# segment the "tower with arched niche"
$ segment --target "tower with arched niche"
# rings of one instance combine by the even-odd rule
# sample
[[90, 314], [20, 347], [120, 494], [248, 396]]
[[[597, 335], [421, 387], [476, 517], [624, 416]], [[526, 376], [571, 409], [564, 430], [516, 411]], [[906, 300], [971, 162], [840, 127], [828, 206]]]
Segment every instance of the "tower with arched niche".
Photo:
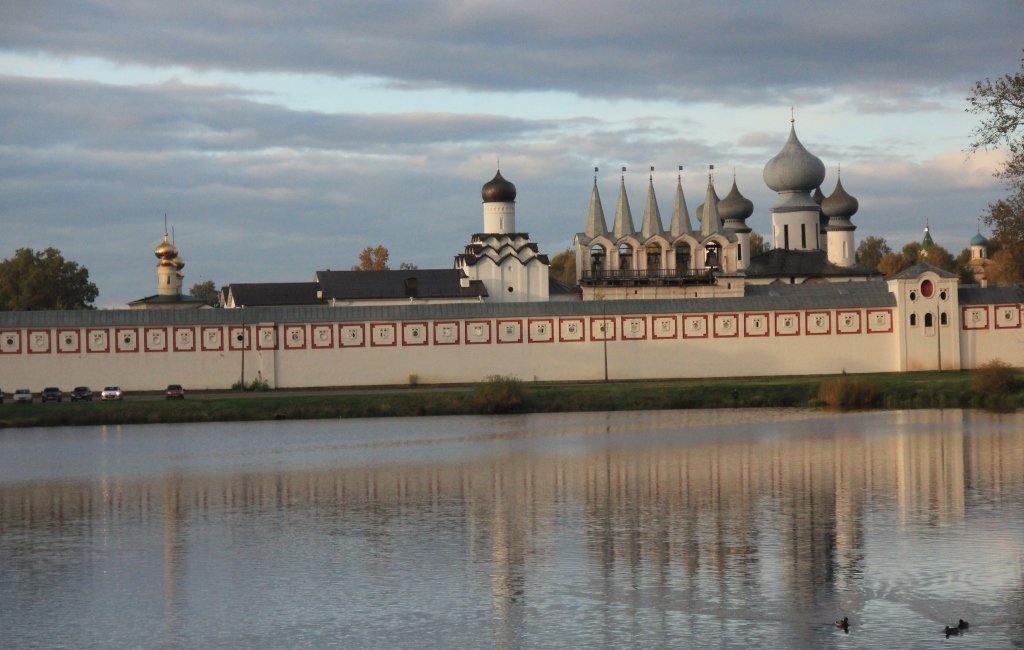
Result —
[[165, 230], [162, 241], [154, 248], [154, 254], [157, 259], [156, 269], [157, 273], [157, 294], [127, 303], [130, 309], [180, 309], [199, 308], [208, 306], [203, 299], [188, 295], [182, 293], [184, 275], [182, 271], [185, 265], [170, 237], [165, 224]]

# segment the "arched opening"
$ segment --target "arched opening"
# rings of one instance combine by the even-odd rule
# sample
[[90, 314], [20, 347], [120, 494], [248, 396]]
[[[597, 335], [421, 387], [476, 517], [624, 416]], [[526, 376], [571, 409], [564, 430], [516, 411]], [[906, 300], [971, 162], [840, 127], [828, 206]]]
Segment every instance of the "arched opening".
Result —
[[913, 312], [910, 316], [909, 323], [911, 327], [916, 327], [917, 325], [917, 315]]
[[710, 242], [705, 245], [705, 267], [714, 270], [719, 270], [721, 267], [721, 248], [719, 244], [715, 242]]
[[646, 266], [648, 276], [658, 276], [662, 266], [662, 252], [660, 246], [653, 244], [649, 244], [646, 248]]
[[679, 243], [675, 249], [675, 258], [677, 275], [687, 275], [691, 268], [691, 249], [689, 245], [685, 243]]
[[634, 268], [633, 261], [633, 248], [627, 243], [622, 243], [619, 247], [619, 270], [631, 270]]
[[605, 248], [600, 245], [594, 245], [590, 251], [591, 270], [595, 276], [600, 276], [605, 269], [606, 259], [607, 254]]
[[933, 314], [929, 313], [926, 313], [924, 319], [924, 324], [925, 328], [930, 328], [934, 326]]

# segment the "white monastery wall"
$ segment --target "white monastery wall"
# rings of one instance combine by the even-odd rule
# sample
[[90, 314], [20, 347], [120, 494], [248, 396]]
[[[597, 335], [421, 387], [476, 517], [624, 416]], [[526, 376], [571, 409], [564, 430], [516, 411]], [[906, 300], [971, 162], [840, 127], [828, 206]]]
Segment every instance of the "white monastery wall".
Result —
[[9, 392], [22, 386], [37, 391], [54, 384], [67, 391], [77, 384], [98, 388], [116, 383], [126, 390], [157, 390], [175, 382], [192, 389], [226, 389], [244, 375], [247, 382], [259, 375], [274, 387], [404, 384], [415, 374], [421, 383], [474, 382], [493, 374], [512, 375], [525, 380], [591, 380], [604, 378], [605, 351], [610, 379], [742, 376], [899, 371], [892, 307], [875, 309], [836, 309], [658, 314], [529, 316], [414, 320], [383, 319], [352, 322], [307, 322], [242, 324], [132, 325], [73, 327], [0, 327], [0, 387]]

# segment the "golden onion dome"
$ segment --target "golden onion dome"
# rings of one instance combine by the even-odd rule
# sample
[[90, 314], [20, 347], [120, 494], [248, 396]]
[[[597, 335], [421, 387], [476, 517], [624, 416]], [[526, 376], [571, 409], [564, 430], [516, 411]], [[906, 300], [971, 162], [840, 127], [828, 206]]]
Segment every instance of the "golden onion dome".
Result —
[[178, 270], [181, 270], [185, 265], [184, 261], [179, 257], [176, 256], [172, 261], [175, 266]]
[[158, 258], [167, 259], [173, 258], [177, 256], [177, 251], [174, 246], [170, 242], [166, 233], [160, 245], [155, 248], [154, 253]]

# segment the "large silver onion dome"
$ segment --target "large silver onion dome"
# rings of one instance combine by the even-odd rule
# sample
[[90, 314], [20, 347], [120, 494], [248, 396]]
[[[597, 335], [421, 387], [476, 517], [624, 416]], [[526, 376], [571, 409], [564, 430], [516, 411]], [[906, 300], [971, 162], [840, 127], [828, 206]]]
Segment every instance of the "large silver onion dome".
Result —
[[854, 215], [859, 208], [859, 203], [857, 199], [847, 193], [843, 187], [840, 178], [833, 193], [822, 201], [821, 205], [822, 213], [831, 218], [848, 218]]
[[484, 184], [481, 191], [483, 202], [488, 203], [507, 203], [514, 202], [517, 194], [515, 185], [502, 177], [499, 169], [494, 178], [490, 181]]
[[744, 220], [750, 217], [754, 209], [753, 203], [739, 192], [735, 178], [731, 190], [727, 196], [718, 203], [718, 209], [720, 218], [726, 221]]
[[819, 158], [811, 153], [801, 144], [796, 135], [795, 128], [791, 126], [790, 135], [782, 150], [765, 165], [763, 172], [763, 178], [767, 186], [777, 192], [810, 192], [819, 186], [825, 178], [825, 166]]

